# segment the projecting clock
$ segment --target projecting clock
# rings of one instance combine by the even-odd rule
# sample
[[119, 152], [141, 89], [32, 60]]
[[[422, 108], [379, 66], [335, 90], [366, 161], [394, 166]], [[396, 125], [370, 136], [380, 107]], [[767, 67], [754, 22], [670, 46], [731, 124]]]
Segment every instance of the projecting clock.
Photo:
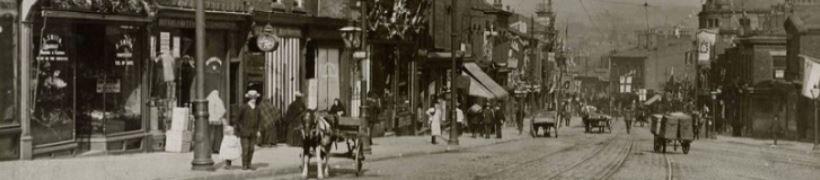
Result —
[[271, 34], [262, 34], [255, 36], [250, 43], [254, 50], [256, 50], [264, 52], [268, 52], [273, 51], [277, 49], [279, 45], [279, 40], [280, 38], [275, 35]]

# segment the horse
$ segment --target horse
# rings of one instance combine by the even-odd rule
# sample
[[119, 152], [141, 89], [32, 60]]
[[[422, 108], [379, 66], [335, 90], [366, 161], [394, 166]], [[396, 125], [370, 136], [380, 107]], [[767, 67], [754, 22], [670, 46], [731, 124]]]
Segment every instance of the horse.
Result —
[[303, 161], [302, 172], [303, 177], [308, 177], [309, 162], [311, 157], [316, 157], [317, 173], [317, 177], [321, 179], [329, 175], [330, 168], [328, 165], [333, 137], [332, 130], [332, 126], [324, 116], [318, 115], [314, 110], [310, 110], [300, 117], [301, 121], [300, 131], [302, 136], [302, 144], [303, 152], [301, 156]]

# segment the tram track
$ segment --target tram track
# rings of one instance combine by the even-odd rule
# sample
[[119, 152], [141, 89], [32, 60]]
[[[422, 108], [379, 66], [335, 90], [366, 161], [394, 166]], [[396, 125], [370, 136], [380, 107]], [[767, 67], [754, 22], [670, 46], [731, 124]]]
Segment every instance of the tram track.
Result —
[[[572, 151], [581, 150], [592, 147], [598, 146], [592, 154], [598, 154], [605, 149], [606, 146], [608, 146], [614, 142], [613, 140], [617, 138], [616, 136], [612, 136], [602, 140], [594, 141], [589, 143], [576, 145], [562, 148], [554, 152], [548, 153], [529, 160], [523, 162], [510, 165], [503, 167], [495, 171], [485, 174], [481, 174], [477, 175], [474, 179], [492, 179], [497, 176], [511, 171], [523, 167], [525, 167], [539, 163], [541, 163], [547, 160]], [[587, 162], [587, 160], [594, 156], [585, 158]]]
[[585, 158], [580, 161], [574, 163], [570, 166], [561, 170], [545, 179], [555, 180], [556, 179], [563, 179], [567, 178], [572, 179], [576, 179], [571, 176], [567, 176], [567, 173], [571, 173], [572, 171], [581, 170], [580, 166], [590, 165], [595, 158], [601, 157], [602, 153], [607, 150], [611, 150], [615, 149], [618, 151], [614, 161], [605, 166], [597, 172], [590, 172], [593, 177], [590, 179], [609, 179], [622, 167], [624, 162], [628, 158], [634, 142], [630, 139], [620, 141], [626, 141], [623, 145], [618, 141], [609, 141], [608, 146], [601, 147], [594, 152], [595, 153], [590, 154]]

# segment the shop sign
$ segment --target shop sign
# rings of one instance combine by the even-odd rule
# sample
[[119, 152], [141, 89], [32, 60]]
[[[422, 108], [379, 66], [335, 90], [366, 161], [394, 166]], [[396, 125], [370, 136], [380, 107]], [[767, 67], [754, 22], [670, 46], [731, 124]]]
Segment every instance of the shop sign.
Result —
[[54, 34], [48, 34], [43, 37], [42, 42], [38, 56], [36, 58], [37, 61], [68, 61], [69, 59], [65, 50], [64, 49], [63, 42], [62, 38], [58, 35]]
[[46, 9], [50, 9], [70, 11], [91, 12], [111, 14], [129, 14], [133, 15], [140, 14], [144, 14], [146, 10], [142, 4], [147, 3], [140, 0], [93, 0], [95, 1], [87, 0], [49, 0], [45, 2], [46, 6]]
[[133, 38], [126, 34], [124, 34], [120, 40], [115, 44], [116, 53], [115, 64], [117, 66], [132, 66], [134, 65], [133, 58]]
[[99, 93], [120, 93], [121, 89], [121, 85], [120, 80], [110, 81], [98, 80], [96, 86], [96, 92]]

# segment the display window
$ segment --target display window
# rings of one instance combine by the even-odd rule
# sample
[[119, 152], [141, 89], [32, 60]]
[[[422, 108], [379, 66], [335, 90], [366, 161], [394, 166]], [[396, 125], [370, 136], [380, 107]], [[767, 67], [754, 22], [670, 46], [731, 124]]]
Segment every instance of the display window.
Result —
[[141, 47], [144, 30], [137, 26], [117, 24], [75, 23], [59, 23], [46, 24], [41, 35], [35, 63], [37, 78], [35, 90], [35, 113], [32, 119], [32, 133], [35, 145], [60, 142], [74, 139], [75, 135], [104, 134], [108, 135], [143, 130], [142, 112], [143, 100], [142, 96]]
[[13, 27], [14, 17], [10, 15], [4, 15], [0, 14], [0, 127], [19, 126], [19, 120], [16, 116], [14, 89], [14, 66], [14, 52], [15, 48]]

